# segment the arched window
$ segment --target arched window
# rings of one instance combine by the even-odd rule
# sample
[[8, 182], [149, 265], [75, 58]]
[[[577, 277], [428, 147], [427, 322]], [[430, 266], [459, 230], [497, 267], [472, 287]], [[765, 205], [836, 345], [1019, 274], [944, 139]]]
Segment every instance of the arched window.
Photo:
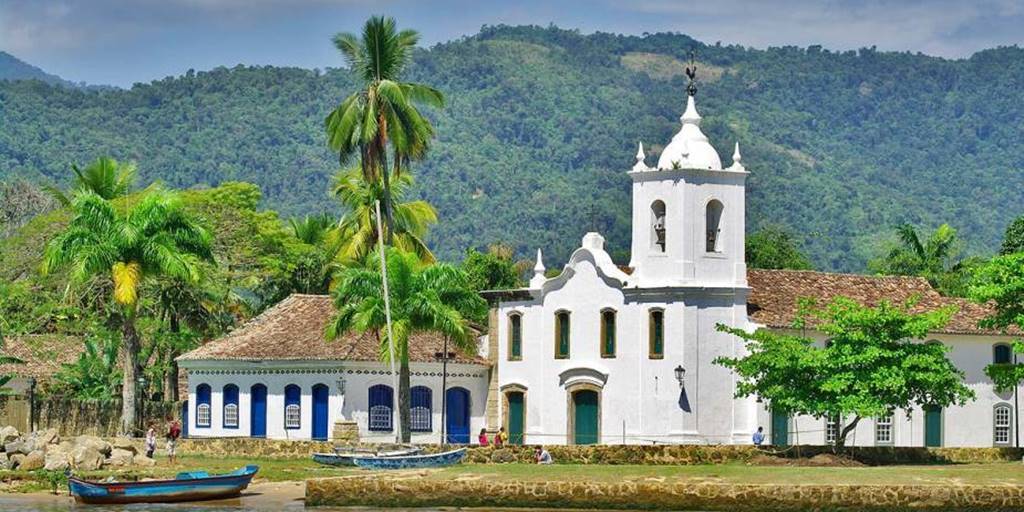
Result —
[[707, 204], [706, 211], [706, 252], [722, 252], [721, 229], [721, 221], [724, 208], [723, 204], [717, 200], [712, 200]]
[[654, 359], [660, 359], [664, 357], [664, 311], [659, 309], [652, 309], [649, 314], [649, 358]]
[[238, 428], [238, 400], [239, 394], [238, 387], [232, 384], [228, 384], [223, 389], [223, 413], [222, 422], [224, 428]]
[[381, 384], [369, 387], [369, 430], [374, 431], [392, 431], [393, 391], [391, 387], [386, 385]]
[[657, 252], [665, 252], [666, 244], [666, 207], [664, 202], [660, 200], [655, 200], [651, 206], [651, 232], [650, 236], [651, 242], [651, 248]]
[[1011, 438], [1012, 412], [1010, 405], [1006, 404], [997, 404], [994, 409], [993, 420], [993, 436], [994, 444], [998, 446], [1006, 446], [1010, 444]]
[[555, 314], [555, 359], [564, 359], [569, 358], [570, 350], [570, 313], [566, 311], [560, 311]]
[[1010, 364], [1012, 361], [1012, 350], [1010, 345], [1003, 343], [993, 345], [993, 364]]
[[196, 427], [207, 428], [211, 426], [211, 387], [207, 384], [200, 384], [196, 389]]
[[522, 318], [520, 313], [511, 313], [508, 318], [509, 322], [509, 337], [508, 360], [520, 360], [522, 356]]
[[421, 386], [416, 386], [411, 389], [411, 410], [410, 414], [411, 426], [411, 430], [415, 432], [432, 432], [432, 393], [429, 387]]
[[616, 354], [616, 337], [617, 333], [616, 326], [616, 311], [612, 309], [606, 309], [601, 312], [600, 336], [601, 350], [601, 356], [607, 358], [614, 358]]
[[301, 425], [301, 391], [299, 386], [292, 384], [285, 386], [285, 429], [299, 429]]

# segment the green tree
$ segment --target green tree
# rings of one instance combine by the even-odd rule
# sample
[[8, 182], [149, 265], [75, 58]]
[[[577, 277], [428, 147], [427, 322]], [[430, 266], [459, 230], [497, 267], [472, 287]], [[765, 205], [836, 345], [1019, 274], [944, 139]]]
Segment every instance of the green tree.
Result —
[[212, 260], [211, 238], [207, 231], [185, 213], [175, 195], [162, 190], [154, 190], [144, 196], [138, 204], [120, 210], [111, 202], [90, 191], [78, 193], [71, 202], [73, 217], [67, 228], [50, 241], [45, 250], [41, 271], [44, 275], [64, 266], [71, 266], [71, 282], [78, 285], [96, 277], [112, 283], [112, 297], [120, 311], [123, 382], [121, 433], [128, 436], [136, 426], [136, 382], [141, 370], [140, 361], [141, 341], [136, 327], [140, 288], [145, 280], [165, 277], [195, 282], [199, 280], [200, 260]]
[[956, 230], [947, 224], [940, 225], [926, 240], [922, 240], [914, 227], [909, 224], [902, 224], [896, 228], [897, 244], [891, 248], [885, 256], [869, 263], [869, 267], [873, 272], [886, 275], [899, 275], [923, 277], [942, 294], [956, 296], [965, 296], [970, 275], [970, 268], [978, 263], [975, 259], [964, 260], [960, 256], [962, 244], [958, 238]]
[[801, 249], [791, 232], [781, 227], [773, 226], [767, 226], [746, 237], [745, 248], [746, 261], [749, 268], [764, 269], [778, 269], [807, 270], [812, 268], [810, 261]]
[[291, 274], [292, 289], [298, 292], [320, 294], [327, 293], [332, 275], [338, 268], [338, 256], [344, 242], [338, 220], [325, 213], [308, 215], [300, 219], [289, 219], [289, 225], [295, 237], [308, 247], [298, 258], [295, 267]]
[[[970, 288], [970, 299], [980, 303], [992, 303], [995, 312], [980, 322], [980, 326], [1005, 332], [1024, 332], [1024, 252], [1017, 252], [996, 257], [975, 270], [974, 279]], [[1010, 389], [1019, 384], [1024, 377], [1024, 364], [993, 364], [986, 367], [985, 371], [999, 390]], [[1018, 339], [1013, 342], [1013, 352], [1019, 354], [1024, 353], [1024, 341]]]
[[[455, 267], [447, 264], [424, 264], [417, 255], [389, 247], [386, 251], [387, 273], [395, 351], [400, 363], [399, 405], [401, 413], [400, 433], [404, 443], [410, 441], [410, 393], [409, 348], [410, 336], [415, 332], [437, 332], [447, 337], [460, 349], [466, 351], [473, 350], [475, 346], [474, 330], [470, 327], [470, 319], [486, 315], [486, 302], [468, 287], [465, 274]], [[331, 341], [349, 331], [374, 333], [382, 342], [381, 352], [384, 359], [388, 357], [388, 339], [382, 286], [383, 282], [379, 266], [378, 255], [373, 254], [365, 266], [347, 267], [340, 272], [333, 295], [337, 312], [327, 326], [325, 334]]]
[[461, 268], [467, 277], [467, 284], [475, 291], [507, 289], [516, 288], [522, 285], [520, 274], [515, 262], [512, 261], [512, 253], [503, 245], [491, 245], [486, 252], [481, 252], [475, 249], [469, 249], [461, 264]]
[[198, 281], [169, 277], [164, 277], [152, 280], [154, 285], [148, 290], [153, 298], [154, 316], [163, 324], [155, 331], [151, 345], [142, 354], [142, 360], [152, 361], [148, 368], [152, 381], [162, 382], [163, 398], [168, 401], [177, 401], [179, 372], [176, 357], [195, 347], [203, 335], [212, 337], [224, 331], [228, 325], [223, 325], [224, 315], [218, 315], [218, 309], [228, 305], [222, 302], [223, 296], [210, 278], [211, 272], [202, 272]]
[[120, 346], [117, 333], [100, 329], [83, 341], [84, 349], [73, 364], [63, 364], [54, 376], [54, 385], [50, 391], [82, 400], [109, 400], [115, 397], [118, 383], [122, 381], [122, 372], [118, 365], [118, 357]]
[[[340, 223], [341, 247], [338, 254], [342, 262], [360, 261], [377, 247], [378, 235], [375, 208], [375, 202], [384, 198], [383, 180], [367, 181], [357, 167], [337, 173], [332, 190], [333, 195], [338, 199], [345, 211]], [[393, 203], [392, 246], [404, 251], [416, 254], [424, 263], [432, 263], [435, 259], [424, 240], [431, 225], [437, 223], [437, 212], [430, 204], [422, 200], [404, 201], [405, 196], [415, 183], [411, 173], [407, 172], [400, 176], [394, 175], [391, 184], [391, 199]]]
[[[385, 243], [391, 245], [395, 233], [390, 182], [392, 173], [397, 179], [411, 160], [424, 158], [434, 132], [431, 122], [417, 109], [417, 104], [442, 107], [445, 99], [438, 90], [423, 84], [399, 81], [411, 59], [413, 50], [419, 39], [418, 32], [411, 30], [397, 31], [394, 18], [375, 16], [366, 21], [361, 37], [347, 33], [337, 33], [333, 41], [354, 74], [362, 83], [363, 89], [348, 96], [325, 119], [329, 147], [338, 153], [341, 162], [358, 155], [364, 179], [370, 183], [383, 182], [382, 213], [386, 226]], [[387, 160], [390, 147], [393, 171], [389, 172]]]
[[999, 253], [1002, 255], [1024, 252], [1024, 214], [1014, 220], [1006, 229]]
[[[115, 159], [107, 157], [100, 157], [81, 170], [76, 164], [72, 164], [72, 170], [75, 176], [71, 190], [71, 195], [84, 191], [90, 191], [104, 199], [111, 200], [125, 196], [129, 193], [137, 174], [137, 167], [133, 162], [120, 163]], [[64, 206], [68, 206], [72, 203], [69, 195], [52, 186], [48, 186], [44, 188]]]
[[811, 326], [829, 339], [824, 347], [815, 345], [809, 336], [760, 329], [753, 333], [719, 324], [718, 329], [745, 339], [749, 354], [738, 358], [719, 357], [714, 362], [734, 371], [738, 377], [736, 397], [756, 396], [770, 402], [773, 408], [795, 414], [841, 419], [836, 440], [836, 447], [842, 447], [848, 435], [862, 418], [889, 415], [896, 409], [928, 405], [944, 406], [964, 404], [975, 395], [963, 382], [963, 375], [946, 356], [948, 349], [940, 343], [922, 343], [929, 333], [942, 328], [949, 320], [953, 310], [947, 309], [918, 314], [908, 313], [910, 303], [899, 308], [886, 302], [876, 307], [866, 307], [841, 296], [822, 308], [806, 303], [804, 312], [794, 326], [798, 331]]

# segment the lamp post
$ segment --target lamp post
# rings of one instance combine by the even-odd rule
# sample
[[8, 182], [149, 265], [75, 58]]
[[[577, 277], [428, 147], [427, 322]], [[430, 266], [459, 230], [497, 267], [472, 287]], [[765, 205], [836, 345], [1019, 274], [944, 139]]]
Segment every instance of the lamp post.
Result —
[[137, 395], [138, 405], [137, 419], [138, 423], [137, 427], [141, 430], [146, 430], [142, 427], [145, 425], [145, 409], [144, 411], [146, 400], [145, 401], [146, 385], [147, 382], [144, 376], [140, 375], [137, 379], [138, 391]]
[[35, 431], [35, 390], [37, 382], [35, 377], [29, 377], [28, 381], [29, 389], [29, 418], [28, 429], [30, 432]]
[[446, 387], [447, 367], [448, 361], [454, 359], [454, 353], [448, 351], [448, 338], [446, 335], [444, 341], [443, 352], [435, 352], [435, 359], [442, 362], [442, 377], [441, 432], [440, 445], [446, 444], [446, 399], [447, 391]]

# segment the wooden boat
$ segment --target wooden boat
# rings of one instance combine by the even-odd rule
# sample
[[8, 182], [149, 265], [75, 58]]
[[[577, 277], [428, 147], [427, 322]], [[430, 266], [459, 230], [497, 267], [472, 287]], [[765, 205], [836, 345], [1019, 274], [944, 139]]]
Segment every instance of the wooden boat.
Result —
[[206, 500], [224, 498], [236, 496], [247, 487], [259, 468], [255, 465], [249, 465], [232, 472], [221, 475], [210, 475], [202, 471], [179, 473], [174, 480], [160, 480], [129, 482], [116, 482], [106, 483], [85, 481], [73, 476], [68, 477], [69, 492], [78, 503], [94, 504], [162, 503]]
[[404, 469], [444, 467], [456, 464], [462, 461], [466, 453], [467, 448], [460, 448], [455, 450], [440, 453], [390, 457], [358, 456], [352, 459], [356, 466], [367, 469]]
[[355, 466], [353, 459], [357, 457], [399, 457], [419, 454], [423, 450], [420, 448], [409, 448], [407, 449], [379, 452], [368, 450], [360, 450], [347, 452], [336, 450], [335, 453], [314, 453], [312, 457], [314, 461], [322, 464], [336, 466]]

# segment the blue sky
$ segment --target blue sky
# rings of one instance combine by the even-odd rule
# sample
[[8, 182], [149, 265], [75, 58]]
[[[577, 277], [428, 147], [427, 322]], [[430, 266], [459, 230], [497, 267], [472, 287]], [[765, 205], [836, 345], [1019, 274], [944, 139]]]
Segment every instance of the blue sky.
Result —
[[716, 0], [707, 2], [576, 0], [557, 1], [365, 0], [0, 0], [0, 49], [72, 81], [126, 86], [180, 74], [189, 69], [205, 70], [220, 65], [265, 64], [323, 68], [342, 64], [329, 39], [337, 31], [357, 31], [367, 16], [382, 13], [396, 17], [400, 26], [420, 30], [425, 46], [475, 33], [485, 24], [555, 24], [565, 28], [633, 34], [664, 31], [682, 32], [709, 43], [719, 41], [757, 47], [818, 44], [840, 50], [874, 45], [883, 50], [906, 50], [951, 58], [966, 57], [978, 50], [1001, 45], [1024, 44], [1024, 0], [939, 0], [925, 1], [869, 0], [860, 2], [843, 0]]

